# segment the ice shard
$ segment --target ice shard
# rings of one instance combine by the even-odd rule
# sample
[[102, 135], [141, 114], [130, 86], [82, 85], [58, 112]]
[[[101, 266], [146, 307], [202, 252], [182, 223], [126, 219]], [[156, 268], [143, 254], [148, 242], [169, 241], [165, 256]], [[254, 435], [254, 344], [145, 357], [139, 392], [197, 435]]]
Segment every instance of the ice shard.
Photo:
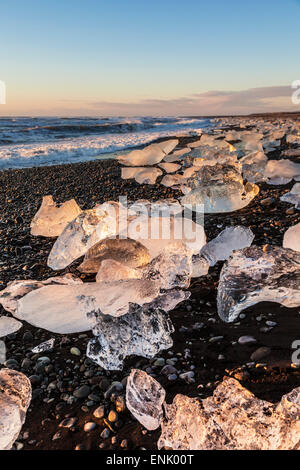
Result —
[[42, 328], [54, 333], [64, 334], [84, 332], [90, 329], [90, 324], [85, 315], [79, 307], [77, 300], [77, 296], [93, 296], [96, 300], [98, 307], [104, 315], [121, 316], [129, 312], [130, 303], [134, 303], [141, 306], [151, 302], [160, 294], [160, 287], [158, 283], [150, 280], [130, 279], [131, 280], [97, 283], [86, 283], [76, 286], [47, 286], [29, 293], [18, 302], [18, 307], [15, 315], [18, 319], [23, 320], [39, 328]]
[[158, 143], [149, 145], [142, 150], [135, 150], [126, 155], [117, 156], [117, 160], [122, 164], [126, 166], [141, 166], [154, 165], [162, 161], [177, 145], [179, 141], [177, 139], [173, 139]]
[[156, 257], [170, 244], [174, 243], [174, 241], [181, 241], [185, 243], [187, 247], [191, 250], [193, 254], [199, 253], [200, 250], [206, 241], [206, 238], [203, 226], [194, 222], [190, 219], [182, 217], [153, 217], [141, 216], [130, 222], [126, 231], [126, 236], [139, 241], [149, 250], [151, 260]]
[[174, 173], [180, 169], [181, 167], [181, 165], [175, 163], [171, 163], [165, 162], [167, 163], [160, 163], [159, 166], [161, 168], [167, 173]]
[[78, 303], [82, 311], [88, 318], [92, 326], [95, 337], [89, 342], [87, 350], [87, 356], [100, 366], [107, 370], [122, 370], [124, 361], [127, 356], [135, 355], [148, 358], [152, 358], [162, 350], [172, 348], [173, 342], [171, 338], [174, 328], [168, 314], [157, 308], [150, 305], [140, 307], [132, 303], [129, 313], [118, 318], [111, 317], [110, 315], [104, 315], [98, 307], [99, 303], [91, 296], [84, 296], [78, 296]]
[[31, 291], [36, 290], [48, 285], [78, 285], [83, 283], [82, 280], [76, 277], [71, 274], [66, 274], [65, 276], [57, 277], [53, 277], [43, 281], [29, 280], [19, 280], [11, 281], [4, 290], [0, 291], [0, 302], [5, 310], [13, 314], [14, 314], [17, 308], [17, 301], [19, 300]]
[[145, 168], [138, 172], [135, 176], [135, 181], [140, 184], [147, 184], [154, 185], [156, 182], [157, 178], [163, 174], [161, 170], [158, 168]]
[[31, 385], [29, 379], [23, 374], [14, 370], [2, 369], [0, 372], [0, 450], [10, 450], [18, 436], [25, 421], [27, 409], [28, 409], [31, 399]]
[[142, 279], [142, 269], [135, 269], [121, 263], [113, 259], [106, 259], [102, 261], [96, 277], [96, 282], [107, 282], [123, 280], [130, 279]]
[[300, 223], [296, 225], [291, 227], [285, 232], [283, 242], [283, 247], [291, 249], [295, 251], [300, 252]]
[[300, 210], [300, 183], [296, 183], [293, 187], [290, 192], [286, 193], [282, 196], [280, 198], [281, 201], [284, 202], [290, 203], [294, 205], [296, 209]]
[[43, 197], [42, 204], [40, 208], [34, 217], [31, 223], [31, 234], [35, 236], [53, 237], [57, 237], [61, 234], [65, 227], [81, 213], [81, 210], [74, 199], [67, 201], [60, 205], [55, 203], [51, 195]]
[[189, 286], [193, 270], [192, 261], [192, 253], [183, 242], [177, 241], [166, 246], [164, 250], [143, 269], [143, 278], [146, 279], [154, 280], [160, 284], [161, 289], [168, 290], [176, 287], [181, 288], [188, 288]]
[[192, 206], [195, 211], [203, 211], [203, 205], [205, 213], [218, 213], [235, 211], [247, 206], [256, 196], [259, 192], [259, 186], [249, 182], [244, 185], [240, 166], [231, 164], [225, 165], [217, 164], [213, 166], [206, 166], [200, 167], [198, 172], [190, 178], [188, 178], [186, 184], [191, 190], [181, 200], [181, 204], [188, 204]]
[[277, 405], [257, 398], [248, 390], [243, 387], [238, 381], [232, 378], [224, 378], [222, 383], [216, 388], [212, 396], [201, 400], [181, 395], [176, 395], [171, 405], [165, 405], [166, 418], [162, 422], [162, 432], [158, 444], [158, 449], [167, 448], [177, 451], [190, 450], [290, 450], [299, 448], [300, 442], [300, 387], [285, 395]]
[[255, 152], [245, 156], [239, 160], [242, 165], [242, 169], [243, 177], [249, 182], [255, 183], [262, 182], [266, 180], [264, 173], [266, 165], [267, 165], [268, 159], [264, 153], [265, 152]]
[[298, 307], [300, 304], [300, 253], [292, 250], [274, 246], [270, 246], [265, 249], [257, 246], [253, 246], [239, 251], [235, 251], [223, 267], [220, 276], [217, 301], [218, 305], [218, 313], [222, 320], [226, 322], [232, 322], [237, 319], [241, 311], [251, 306], [260, 302], [274, 302], [279, 303], [287, 307]]
[[112, 259], [121, 263], [131, 268], [135, 268], [143, 266], [149, 263], [150, 257], [148, 249], [138, 241], [127, 238], [107, 238], [99, 242], [90, 248], [86, 253], [84, 261], [79, 267], [79, 271], [86, 273], [97, 273], [103, 260]]
[[48, 257], [48, 266], [54, 270], [61, 270], [70, 265], [73, 261], [82, 256], [94, 245], [99, 241], [117, 234], [120, 229], [120, 225], [127, 220], [127, 211], [121, 204], [114, 202], [107, 202], [97, 206], [93, 209], [82, 212], [76, 219], [69, 223], [65, 229], [56, 241]]
[[126, 404], [128, 409], [139, 422], [148, 430], [152, 431], [160, 427], [163, 417], [163, 405], [166, 395], [164, 388], [153, 378], [144, 371], [133, 369], [128, 377], [126, 389]]
[[293, 180], [300, 181], [300, 164], [298, 164], [286, 159], [280, 160], [270, 160], [268, 161], [264, 171], [264, 175], [266, 178], [268, 183], [274, 185], [281, 185], [286, 184]]
[[7, 336], [18, 331], [23, 326], [21, 322], [18, 321], [13, 318], [5, 316], [0, 316], [0, 338]]
[[255, 237], [253, 233], [249, 228], [242, 226], [231, 226], [222, 231], [218, 236], [206, 244], [201, 250], [200, 254], [209, 262], [210, 266], [213, 266], [219, 261], [227, 260], [234, 250], [239, 250], [248, 247], [250, 247]]

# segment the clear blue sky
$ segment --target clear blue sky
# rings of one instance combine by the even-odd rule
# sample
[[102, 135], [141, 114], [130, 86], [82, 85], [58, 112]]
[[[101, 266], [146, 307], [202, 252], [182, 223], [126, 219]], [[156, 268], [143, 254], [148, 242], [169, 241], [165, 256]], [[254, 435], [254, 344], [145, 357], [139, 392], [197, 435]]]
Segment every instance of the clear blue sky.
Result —
[[[7, 89], [7, 104], [0, 106], [0, 114], [151, 114], [151, 112], [166, 114], [180, 114], [200, 107], [199, 113], [208, 113], [217, 105], [217, 94], [211, 93], [209, 101], [204, 94], [209, 91], [241, 91], [257, 88], [290, 86], [293, 80], [300, 79], [300, 1], [294, 0], [229, 1], [169, 0], [11, 0], [1, 4], [0, 53], [0, 80], [5, 81]], [[282, 90], [283, 96], [274, 96], [268, 106], [288, 106], [287, 92]], [[272, 92], [267, 90], [267, 100], [271, 99]], [[221, 106], [226, 107], [227, 97]], [[228, 112], [232, 103], [229, 99]]]

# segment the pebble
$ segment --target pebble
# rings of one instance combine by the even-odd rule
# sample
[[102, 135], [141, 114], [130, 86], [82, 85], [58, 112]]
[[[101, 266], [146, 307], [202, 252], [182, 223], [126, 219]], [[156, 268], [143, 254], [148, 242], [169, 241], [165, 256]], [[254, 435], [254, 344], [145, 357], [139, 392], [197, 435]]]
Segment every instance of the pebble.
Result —
[[92, 422], [89, 422], [84, 425], [84, 430], [85, 432], [89, 432], [93, 431], [96, 427], [97, 426], [96, 423]]
[[126, 408], [126, 404], [123, 396], [118, 396], [115, 402], [116, 410], [119, 414], [120, 413], [124, 412]]
[[121, 448], [127, 448], [128, 446], [128, 440], [124, 439], [124, 441], [123, 439], [120, 445]]
[[75, 397], [80, 399], [85, 398], [90, 394], [90, 387], [86, 385], [84, 385], [79, 388], [75, 390], [73, 394], [74, 396]]
[[111, 431], [107, 428], [105, 428], [101, 433], [101, 435], [100, 433], [101, 438], [105, 439], [109, 438], [110, 432]]
[[75, 356], [81, 356], [81, 352], [78, 348], [74, 347], [73, 346], [70, 350], [70, 353]]
[[113, 382], [107, 390], [104, 395], [105, 399], [110, 399], [113, 393], [122, 391], [123, 389], [123, 384], [119, 382]]
[[252, 336], [243, 336], [238, 339], [238, 343], [242, 345], [248, 344], [252, 344], [257, 342], [255, 338]]
[[77, 417], [73, 417], [71, 418], [67, 418], [62, 421], [59, 425], [59, 427], [67, 428], [71, 428], [78, 422], [78, 418]]
[[271, 350], [270, 348], [266, 347], [260, 347], [252, 354], [250, 358], [251, 360], [256, 362], [259, 361], [270, 354]]
[[114, 422], [118, 421], [118, 414], [117, 412], [112, 410], [113, 411], [110, 411], [108, 415], [108, 420], [112, 423], [116, 423]]
[[94, 416], [95, 417], [99, 419], [103, 418], [105, 415], [105, 407], [102, 405], [95, 409], [95, 410], [93, 414]]

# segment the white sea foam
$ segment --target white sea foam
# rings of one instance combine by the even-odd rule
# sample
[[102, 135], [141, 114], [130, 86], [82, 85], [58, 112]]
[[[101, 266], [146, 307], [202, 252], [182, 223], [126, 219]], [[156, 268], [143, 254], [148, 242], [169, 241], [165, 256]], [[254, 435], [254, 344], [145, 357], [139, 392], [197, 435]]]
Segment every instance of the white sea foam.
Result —
[[149, 143], [158, 138], [179, 135], [199, 134], [202, 128], [211, 125], [209, 120], [185, 118], [146, 118], [124, 119], [117, 118], [101, 119], [46, 119], [30, 118], [5, 119], [1, 118], [0, 124], [0, 169], [32, 167], [92, 160], [96, 158], [114, 158], [115, 154], [125, 150]]

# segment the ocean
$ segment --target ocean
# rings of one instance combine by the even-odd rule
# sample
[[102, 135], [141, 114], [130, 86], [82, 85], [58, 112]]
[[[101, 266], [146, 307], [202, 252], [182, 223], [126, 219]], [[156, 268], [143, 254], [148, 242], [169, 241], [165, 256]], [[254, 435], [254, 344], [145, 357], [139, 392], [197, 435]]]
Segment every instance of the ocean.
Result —
[[0, 117], [0, 170], [12, 168], [20, 168], [71, 163], [100, 159], [114, 158], [117, 154], [125, 152], [163, 137], [185, 135], [198, 135], [202, 129], [210, 127], [212, 123], [210, 119], [176, 117], [164, 118], [150, 117], [124, 118], [59, 118], [47, 117], [43, 118], [19, 117]]

